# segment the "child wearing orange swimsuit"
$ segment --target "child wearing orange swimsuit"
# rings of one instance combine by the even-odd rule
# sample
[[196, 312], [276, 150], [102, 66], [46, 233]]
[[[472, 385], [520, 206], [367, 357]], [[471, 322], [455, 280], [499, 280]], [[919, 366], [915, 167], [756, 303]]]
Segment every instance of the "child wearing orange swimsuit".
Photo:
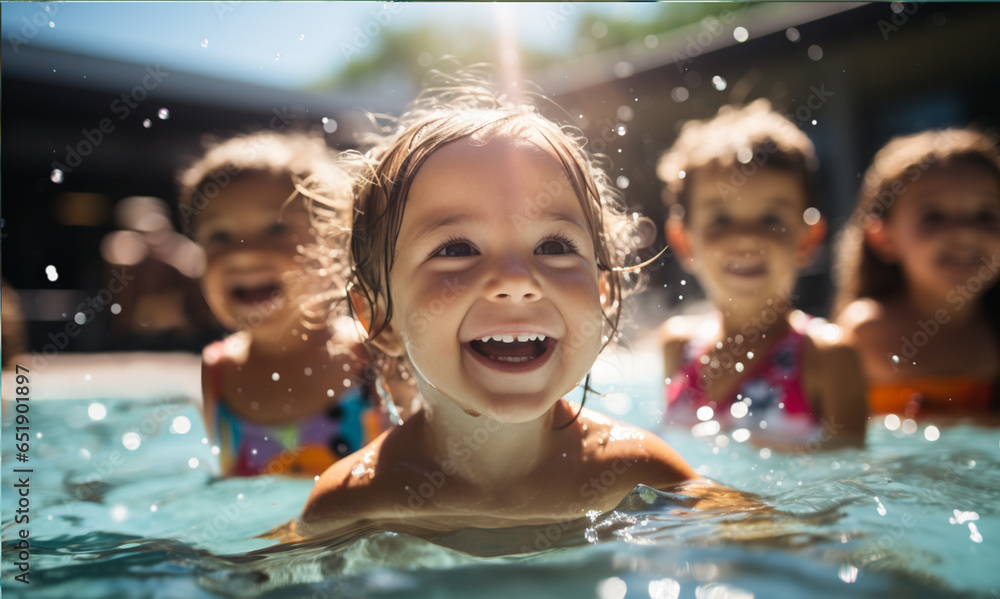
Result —
[[706, 317], [672, 317], [661, 328], [668, 396], [667, 422], [717, 421], [720, 429], [745, 429], [753, 441], [780, 448], [814, 439], [838, 443], [863, 442], [867, 416], [862, 375], [855, 351], [837, 342], [839, 330], [832, 324], [806, 327], [807, 317], [795, 310], [790, 299], [797, 270], [808, 265], [825, 237], [825, 223], [812, 205], [812, 182], [815, 165], [814, 148], [804, 133], [772, 109], [767, 101], [761, 99], [743, 108], [723, 107], [714, 119], [686, 123], [673, 147], [660, 160], [657, 173], [667, 184], [665, 198], [670, 214], [665, 229], [670, 244], [683, 269], [695, 276], [717, 311]]
[[865, 175], [854, 215], [843, 233], [839, 248], [839, 273], [838, 322], [844, 326], [846, 340], [858, 347], [869, 381], [869, 403], [872, 413], [969, 415], [996, 411], [1000, 362], [1000, 153], [995, 140], [973, 129], [948, 129], [895, 138], [879, 151]]

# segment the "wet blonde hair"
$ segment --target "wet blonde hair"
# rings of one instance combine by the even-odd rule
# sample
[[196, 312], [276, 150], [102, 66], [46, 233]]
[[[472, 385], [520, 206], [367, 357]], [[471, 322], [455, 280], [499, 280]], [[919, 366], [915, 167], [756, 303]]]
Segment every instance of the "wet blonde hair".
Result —
[[[1000, 182], [1000, 153], [995, 139], [973, 129], [965, 128], [927, 131], [892, 139], [877, 153], [863, 178], [854, 212], [842, 231], [838, 240], [835, 273], [838, 285], [834, 314], [839, 314], [852, 302], [861, 298], [884, 300], [902, 293], [905, 288], [905, 278], [900, 265], [885, 263], [869, 246], [865, 231], [879, 220], [884, 222], [891, 218], [895, 201], [908, 184], [917, 181], [923, 172], [961, 165], [976, 165], [986, 169]], [[998, 288], [996, 284], [983, 298], [985, 307], [989, 295], [992, 299], [994, 322], [1000, 323], [1000, 301]]]
[[203, 154], [179, 174], [179, 207], [183, 228], [191, 236], [197, 225], [197, 216], [206, 205], [234, 180], [252, 175], [264, 175], [287, 181], [293, 191], [282, 206], [301, 200], [310, 215], [310, 222], [324, 222], [324, 236], [316, 236], [316, 242], [301, 246], [303, 269], [294, 275], [318, 274], [324, 282], [324, 293], [304, 298], [291, 298], [303, 304], [303, 311], [311, 328], [317, 328], [345, 314], [346, 310], [337, 308], [342, 305], [348, 261], [347, 251], [352, 205], [352, 177], [321, 135], [302, 132], [281, 132], [263, 130], [220, 140], [209, 139]]
[[815, 175], [818, 164], [813, 143], [794, 123], [774, 110], [767, 99], [759, 99], [744, 106], [722, 106], [714, 118], [703, 120], [692, 120], [684, 124], [676, 141], [661, 157], [657, 166], [657, 176], [666, 183], [663, 198], [672, 216], [683, 219], [689, 212], [691, 175], [700, 169], [733, 169], [734, 176], [751, 176], [764, 167], [794, 174], [801, 177], [805, 199], [810, 206], [815, 203]]

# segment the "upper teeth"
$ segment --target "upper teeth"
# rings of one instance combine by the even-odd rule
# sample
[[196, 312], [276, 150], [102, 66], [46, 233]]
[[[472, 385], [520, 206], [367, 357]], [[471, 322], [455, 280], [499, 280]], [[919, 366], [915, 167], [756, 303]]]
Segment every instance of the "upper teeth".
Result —
[[516, 341], [520, 342], [535, 341], [543, 341], [546, 339], [546, 335], [536, 334], [520, 334], [518, 335], [495, 335], [482, 338], [478, 341], [484, 342], [495, 341], [507, 343], [512, 343]]

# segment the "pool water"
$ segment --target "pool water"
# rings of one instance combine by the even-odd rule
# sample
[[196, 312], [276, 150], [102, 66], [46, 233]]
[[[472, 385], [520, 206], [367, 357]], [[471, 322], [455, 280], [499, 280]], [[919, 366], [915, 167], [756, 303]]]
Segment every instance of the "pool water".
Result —
[[400, 534], [375, 533], [356, 539], [283, 545], [258, 537], [298, 515], [313, 481], [271, 477], [219, 480], [213, 475], [214, 456], [191, 398], [180, 396], [129, 396], [31, 401], [30, 586], [16, 582], [18, 552], [11, 545], [24, 525], [16, 522], [15, 457], [12, 403], [4, 404], [2, 508], [4, 591], [10, 597], [165, 597], [591, 597], [712, 598], [779, 597], [1000, 597], [1000, 429], [963, 424], [935, 425], [880, 418], [870, 423], [866, 448], [820, 452], [808, 446], [791, 453], [770, 452], [728, 435], [662, 427], [663, 408], [656, 356], [639, 354], [600, 363], [594, 382], [606, 395], [588, 397], [588, 406], [659, 433], [705, 476], [755, 495], [774, 510], [697, 510], [687, 507], [682, 489], [670, 494], [639, 487], [614, 511], [573, 523], [499, 531], [466, 530], [434, 543]]

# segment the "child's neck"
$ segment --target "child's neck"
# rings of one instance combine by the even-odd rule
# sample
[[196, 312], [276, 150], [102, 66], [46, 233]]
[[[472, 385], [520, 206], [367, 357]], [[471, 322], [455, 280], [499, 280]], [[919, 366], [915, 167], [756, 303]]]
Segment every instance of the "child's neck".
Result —
[[[445, 467], [453, 467], [456, 475], [471, 484], [484, 490], [510, 490], [519, 481], [525, 480], [544, 460], [551, 453], [555, 440], [554, 421], [568, 411], [561, 400], [542, 417], [525, 423], [505, 423], [485, 414], [477, 416], [466, 412], [450, 399], [443, 399], [414, 416], [420, 420], [416, 423], [423, 428], [424, 450], [429, 458]], [[568, 414], [567, 421], [573, 416]]]
[[263, 329], [259, 328], [248, 332], [250, 353], [272, 356], [293, 353], [312, 352], [319, 349], [325, 350], [329, 336], [323, 331], [312, 331], [299, 327], [291, 326], [271, 329]]
[[729, 345], [739, 345], [751, 350], [755, 346], [767, 345], [770, 340], [780, 338], [792, 328], [789, 317], [793, 309], [790, 305], [776, 308], [766, 307], [761, 310], [756, 310], [750, 313], [727, 310], [720, 311], [720, 327], [715, 339], [715, 343], [722, 342], [724, 346]]
[[917, 318], [944, 320], [943, 316], [947, 315], [947, 322], [952, 326], [962, 326], [977, 322], [980, 316], [980, 294], [965, 293], [961, 294], [957, 290], [944, 296], [932, 290], [926, 290], [910, 284], [902, 297], [903, 301]]

